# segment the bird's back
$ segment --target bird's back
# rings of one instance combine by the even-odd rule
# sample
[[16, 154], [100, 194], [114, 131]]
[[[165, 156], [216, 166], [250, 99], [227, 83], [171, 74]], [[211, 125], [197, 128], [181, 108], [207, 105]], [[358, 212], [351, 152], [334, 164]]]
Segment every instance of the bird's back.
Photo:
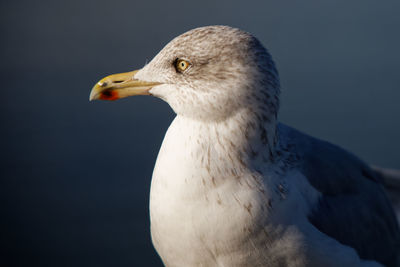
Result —
[[389, 266], [400, 266], [400, 230], [393, 209], [384, 191], [380, 176], [359, 159], [353, 155], [338, 147], [327, 142], [316, 139], [287, 126], [280, 124], [279, 128], [281, 143], [284, 143], [286, 148], [295, 153], [298, 159], [296, 164], [312, 186], [322, 194], [319, 202], [308, 216], [309, 221], [320, 231], [344, 244], [354, 248], [362, 259], [374, 260]]

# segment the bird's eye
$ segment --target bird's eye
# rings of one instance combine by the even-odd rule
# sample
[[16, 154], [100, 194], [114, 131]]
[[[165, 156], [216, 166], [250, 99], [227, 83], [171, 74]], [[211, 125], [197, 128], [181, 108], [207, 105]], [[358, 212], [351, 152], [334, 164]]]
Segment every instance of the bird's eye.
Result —
[[191, 64], [187, 61], [182, 59], [177, 59], [175, 62], [175, 67], [177, 71], [182, 73], [183, 72], [189, 68]]

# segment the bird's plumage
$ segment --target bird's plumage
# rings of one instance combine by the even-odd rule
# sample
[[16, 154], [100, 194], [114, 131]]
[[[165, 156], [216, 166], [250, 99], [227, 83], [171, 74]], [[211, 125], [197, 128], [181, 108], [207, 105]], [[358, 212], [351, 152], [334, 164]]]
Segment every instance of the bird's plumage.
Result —
[[[118, 87], [120, 91], [131, 84], [145, 86], [139, 92], [147, 92], [168, 102], [177, 115], [167, 132], [158, 156], [152, 179], [150, 199], [151, 226], [153, 243], [166, 266], [292, 266], [399, 266], [400, 239], [399, 228], [392, 208], [383, 190], [379, 176], [358, 158], [331, 144], [312, 138], [278, 122], [279, 96], [279, 76], [271, 56], [256, 38], [243, 31], [225, 26], [210, 26], [192, 30], [174, 39], [148, 64], [134, 75], [134, 79]], [[94, 88], [93, 99], [101, 95], [102, 91], [112, 92], [114, 86], [103, 82]], [[183, 71], [177, 70], [175, 63], [183, 60], [190, 66]], [[111, 77], [104, 80], [114, 82]]]
[[387, 266], [395, 266], [399, 265], [400, 241], [400, 234], [398, 225], [391, 206], [385, 193], [380, 175], [373, 171], [369, 166], [353, 155], [338, 147], [327, 142], [310, 137], [286, 126], [280, 125], [289, 133], [287, 142], [300, 160], [296, 164], [307, 178], [312, 186], [322, 193], [319, 202], [308, 216], [311, 223], [320, 231], [344, 244], [354, 248], [362, 259], [377, 260]]

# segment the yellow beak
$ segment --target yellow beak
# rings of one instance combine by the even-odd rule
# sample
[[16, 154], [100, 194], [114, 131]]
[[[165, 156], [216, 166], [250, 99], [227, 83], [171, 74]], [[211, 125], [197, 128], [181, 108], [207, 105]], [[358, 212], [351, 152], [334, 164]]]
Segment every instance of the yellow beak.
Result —
[[116, 100], [118, 99], [136, 95], [150, 95], [149, 90], [153, 87], [160, 84], [155, 82], [148, 82], [137, 80], [132, 77], [139, 71], [135, 70], [136, 71], [129, 72], [110, 75], [102, 79], [92, 88], [89, 99], [90, 101], [98, 99], [105, 100]]

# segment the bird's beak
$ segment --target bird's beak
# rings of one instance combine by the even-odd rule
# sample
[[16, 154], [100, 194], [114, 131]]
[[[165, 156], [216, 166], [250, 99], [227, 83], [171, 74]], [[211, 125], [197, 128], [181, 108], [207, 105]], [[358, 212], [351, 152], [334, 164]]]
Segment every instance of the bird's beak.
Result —
[[136, 71], [129, 72], [110, 75], [102, 79], [92, 88], [89, 99], [90, 101], [98, 99], [105, 100], [116, 100], [118, 99], [136, 95], [150, 95], [149, 90], [153, 87], [161, 83], [141, 81], [133, 78], [138, 71], [139, 70], [134, 70]]

